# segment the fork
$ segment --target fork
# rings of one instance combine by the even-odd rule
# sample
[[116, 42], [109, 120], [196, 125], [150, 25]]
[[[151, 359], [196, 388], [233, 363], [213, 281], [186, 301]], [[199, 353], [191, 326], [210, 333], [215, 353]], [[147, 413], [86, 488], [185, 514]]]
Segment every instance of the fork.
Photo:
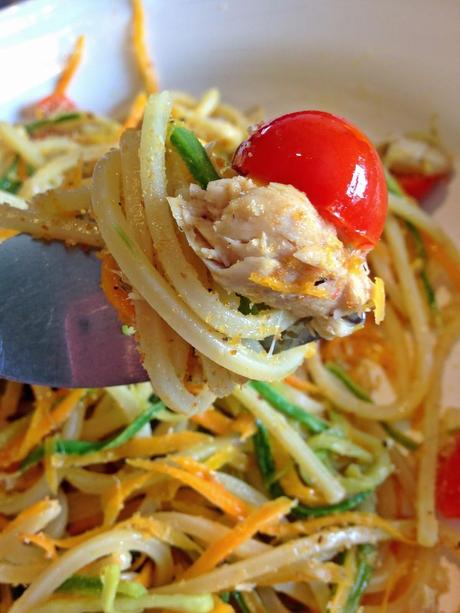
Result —
[[19, 235], [0, 244], [0, 377], [30, 383], [59, 387], [101, 387], [134, 383], [148, 380], [148, 376], [142, 367], [134, 339], [124, 335], [116, 313], [106, 299], [100, 285], [100, 261], [94, 252], [66, 246], [61, 243], [35, 240], [25, 235]]

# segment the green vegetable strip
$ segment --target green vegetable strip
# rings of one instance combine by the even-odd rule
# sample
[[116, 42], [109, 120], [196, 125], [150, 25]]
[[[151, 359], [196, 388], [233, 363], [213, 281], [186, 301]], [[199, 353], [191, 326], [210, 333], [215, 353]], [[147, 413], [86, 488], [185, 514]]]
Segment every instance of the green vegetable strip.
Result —
[[175, 125], [170, 133], [170, 141], [184, 161], [193, 177], [204, 190], [209, 182], [220, 178], [207, 154], [206, 150], [194, 134], [194, 133], [181, 126]]
[[380, 424], [387, 434], [397, 442], [409, 450], [413, 451], [418, 450], [419, 444], [410, 437], [406, 435], [397, 428], [392, 425], [385, 422], [380, 422]]
[[238, 309], [242, 314], [247, 315], [251, 314], [252, 310], [252, 305], [251, 301], [247, 297], [240, 295], [240, 304], [238, 308]]
[[[326, 366], [330, 372], [336, 376], [357, 398], [370, 402], [372, 402], [372, 400], [368, 393], [364, 390], [354, 381], [349, 376], [342, 367], [334, 363], [327, 363]], [[407, 436], [394, 426], [382, 421], [378, 422], [386, 432], [396, 441], [408, 449], [413, 450], [417, 449], [419, 445], [414, 440]]]
[[117, 447], [125, 443], [129, 440], [146, 424], [151, 420], [156, 412], [164, 407], [164, 403], [160, 401], [154, 404], [149, 404], [145, 410], [130, 424], [121, 432], [115, 437], [104, 444], [102, 448], [105, 450]]
[[66, 113], [60, 114], [54, 117], [37, 120], [24, 125], [24, 127], [29, 134], [31, 134], [35, 131], [39, 129], [49, 127], [73, 120], [77, 120], [82, 118], [83, 114], [76, 112]]
[[225, 592], [220, 593], [220, 599], [225, 603], [229, 603], [230, 599], [231, 593], [227, 591], [223, 591]]
[[[69, 455], [82, 455], [87, 453], [111, 449], [120, 446], [129, 440], [147, 423], [152, 419], [155, 413], [165, 408], [163, 402], [157, 402], [153, 404], [149, 403], [146, 409], [137, 417], [121, 432], [115, 437], [105, 441], [57, 440], [54, 445], [54, 452]], [[41, 460], [44, 456], [44, 450], [43, 446], [39, 446], [30, 453], [23, 461], [21, 467], [24, 470]]]
[[406, 225], [412, 236], [414, 241], [417, 255], [422, 260], [423, 266], [419, 274], [423, 285], [427, 300], [431, 310], [437, 311], [436, 299], [434, 290], [429, 278], [426, 267], [427, 261], [427, 255], [423, 239], [418, 229], [411, 223], [406, 221]]
[[[257, 421], [257, 431], [253, 438], [253, 442], [258, 466], [266, 488], [269, 492], [272, 498], [274, 498], [285, 495], [281, 486], [275, 479], [276, 470], [270, 446], [268, 432], [263, 424]], [[292, 509], [292, 514], [298, 518], [303, 518], [320, 517], [330, 514], [348, 511], [354, 509], [366, 499], [370, 495], [371, 491], [365, 491], [357, 494], [336, 504], [317, 507], [309, 507], [300, 503]]]
[[346, 372], [339, 364], [330, 362], [325, 364], [325, 367], [337, 378], [358, 398], [364, 401], [372, 402], [370, 395], [354, 381], [352, 380]]
[[234, 591], [230, 593], [230, 595], [233, 599], [237, 605], [241, 613], [251, 613], [251, 612], [244, 599], [243, 595], [238, 591]]
[[0, 189], [14, 194], [18, 191], [22, 184], [23, 183], [17, 179], [17, 173], [18, 157], [16, 157], [0, 179]]
[[420, 272], [420, 276], [424, 289], [429, 306], [432, 311], [437, 312], [438, 310], [435, 293], [428, 276], [426, 269], [424, 269]]
[[340, 513], [352, 510], [358, 506], [371, 494], [370, 490], [366, 491], [360, 492], [336, 504], [315, 507], [311, 507], [301, 504], [298, 505], [292, 509], [292, 514], [298, 518], [304, 518], [321, 517], [336, 513]]
[[356, 575], [354, 583], [344, 608], [343, 613], [355, 613], [358, 611], [361, 599], [369, 583], [373, 571], [373, 567], [375, 562], [376, 552], [375, 546], [368, 544], [358, 546], [358, 563]]
[[[101, 580], [98, 576], [82, 575], [74, 575], [63, 582], [55, 591], [59, 593], [80, 592], [88, 592], [93, 593], [102, 591], [103, 585]], [[139, 583], [135, 581], [120, 580], [117, 590], [117, 593], [125, 595], [134, 598], [140, 598], [146, 594], [146, 589]]]
[[146, 588], [141, 584], [136, 581], [126, 580], [120, 580], [118, 586], [117, 593], [134, 598], [139, 598], [145, 595], [147, 592]]
[[257, 430], [253, 437], [253, 441], [256, 458], [261, 475], [266, 489], [273, 498], [285, 495], [279, 483], [275, 479], [276, 469], [271, 450], [268, 431], [264, 424], [258, 420], [256, 421]]
[[384, 168], [385, 175], [387, 187], [388, 192], [397, 196], [402, 197], [406, 197], [406, 195], [399, 184], [397, 180], [393, 176], [388, 169]]
[[[427, 300], [431, 310], [437, 311], [437, 306], [435, 297], [435, 293], [426, 270], [426, 262], [427, 258], [426, 251], [422, 236], [416, 227], [411, 222], [406, 222], [406, 225], [414, 238], [417, 254], [423, 261], [424, 265], [422, 271], [420, 272], [420, 276]], [[386, 168], [385, 171], [385, 175], [387, 184], [387, 188], [390, 193], [402, 198], [407, 198], [407, 196], [402, 189], [397, 181]]]
[[425, 260], [427, 256], [425, 246], [421, 235], [416, 226], [410, 222], [406, 222], [406, 225], [413, 237], [416, 249], [417, 255], [424, 260]]
[[256, 316], [260, 311], [266, 310], [270, 308], [264, 303], [254, 303], [250, 301], [247, 297], [237, 294], [240, 299], [240, 303], [238, 309], [242, 314], [247, 315], [251, 314]]
[[277, 410], [287, 416], [303, 424], [313, 433], [321, 433], [329, 428], [329, 424], [287, 400], [277, 391], [270, 385], [266, 383], [258, 381], [252, 381], [250, 384], [257, 392]]
[[96, 576], [79, 575], [75, 575], [65, 580], [56, 590], [56, 592], [73, 592], [77, 591], [82, 592], [87, 592], [102, 591], [102, 582], [100, 578]]

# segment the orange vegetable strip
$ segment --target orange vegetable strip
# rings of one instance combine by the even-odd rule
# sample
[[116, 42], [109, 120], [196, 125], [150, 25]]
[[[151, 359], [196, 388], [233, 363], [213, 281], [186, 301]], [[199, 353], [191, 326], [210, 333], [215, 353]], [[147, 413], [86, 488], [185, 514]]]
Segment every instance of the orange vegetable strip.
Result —
[[141, 570], [135, 578], [134, 580], [141, 584], [147, 589], [151, 587], [153, 583], [154, 575], [154, 566], [151, 560], [148, 560], [143, 566]]
[[54, 544], [50, 538], [42, 532], [35, 534], [29, 534], [27, 533], [22, 535], [22, 541], [26, 544], [33, 544], [43, 549], [46, 555], [46, 559], [53, 559], [57, 557], [56, 548]]
[[117, 312], [118, 316], [122, 323], [129, 324], [133, 324], [135, 320], [135, 316], [134, 305], [129, 297], [129, 293], [125, 288], [122, 283], [119, 269], [117, 264], [113, 257], [109, 254], [105, 254], [102, 259], [101, 272], [101, 285], [104, 293], [107, 299]]
[[148, 94], [152, 94], [158, 90], [158, 83], [154, 68], [148, 54], [145, 37], [145, 18], [142, 0], [132, 0], [133, 16], [133, 20], [132, 25], [133, 29], [132, 36], [135, 58], [136, 62], [145, 84], [145, 88]]
[[234, 608], [229, 604], [222, 601], [219, 597], [215, 596], [214, 597], [214, 607], [210, 613], [234, 613]]
[[311, 393], [315, 394], [319, 392], [319, 388], [314, 384], [308, 381], [302, 379], [294, 375], [288, 375], [284, 380], [284, 382], [294, 388], [307, 393]]
[[139, 489], [147, 482], [150, 477], [149, 473], [143, 473], [143, 474], [130, 477], [122, 482], [117, 481], [115, 486], [111, 488], [104, 498], [104, 526], [112, 525], [116, 520], [124, 505], [126, 498]]
[[85, 42], [85, 36], [79, 36], [72, 52], [60, 77], [54, 90], [53, 95], [63, 95], [67, 89], [81, 61]]
[[193, 422], [198, 424], [215, 434], [224, 435], [222, 434], [227, 434], [232, 431], [233, 422], [234, 421], [212, 407], [201, 413], [194, 415], [191, 419]]
[[158, 455], [165, 455], [174, 452], [183, 450], [197, 444], [204, 443], [210, 440], [209, 436], [203, 433], [197, 432], [184, 431], [184, 432], [171, 433], [163, 435], [154, 435], [150, 437], [132, 439], [119, 447], [90, 453], [80, 456], [62, 456], [60, 459], [64, 466], [80, 466], [97, 463], [106, 463], [129, 457], [137, 458]]
[[40, 414], [40, 419], [36, 420], [34, 415], [25, 436], [24, 441], [20, 448], [19, 455], [15, 460], [23, 459], [33, 447], [52, 431], [58, 428], [68, 417], [85, 395], [87, 391], [86, 389], [75, 389], [68, 393], [68, 395], [61, 400], [54, 409]]
[[232, 429], [240, 434], [243, 440], [244, 440], [252, 436], [257, 431], [256, 422], [254, 416], [248, 412], [242, 412], [233, 423]]
[[133, 102], [131, 106], [128, 114], [123, 124], [123, 129], [136, 128], [142, 119], [147, 99], [145, 92], [141, 91], [143, 92], [138, 93]]
[[267, 525], [279, 519], [290, 511], [295, 501], [282, 497], [266, 503], [246, 517], [242, 522], [236, 525], [232, 531], [228, 533], [222, 538], [212, 543], [195, 562], [183, 575], [184, 579], [192, 578], [210, 571], [226, 558], [238, 547], [249, 539]]
[[67, 418], [86, 392], [86, 389], [75, 389], [66, 396], [57, 406], [53, 411], [49, 411], [45, 408], [38, 413], [38, 417], [36, 417], [37, 409], [34, 415], [25, 434], [22, 434], [11, 440], [0, 452], [0, 466], [5, 467], [15, 462], [22, 460], [33, 447], [52, 431], [60, 426]]
[[4, 529], [4, 532], [9, 532], [14, 530], [24, 522], [38, 514], [42, 513], [48, 509], [50, 502], [48, 498], [46, 498], [41, 500], [29, 507], [20, 512]]
[[304, 484], [299, 477], [295, 468], [291, 462], [291, 465], [284, 475], [282, 475], [280, 479], [281, 486], [287, 495], [298, 500], [303, 503], [309, 505], [315, 505], [324, 504], [324, 500], [315, 489]]
[[173, 460], [183, 468], [179, 468], [159, 461], [135, 460], [128, 460], [128, 463], [135, 467], [167, 475], [182, 482], [193, 489], [233, 518], [239, 518], [243, 517], [249, 513], [249, 508], [247, 504], [227, 490], [215, 477], [212, 472], [205, 466], [188, 458], [175, 458]]
[[19, 234], [19, 232], [15, 230], [0, 228], [0, 241], [6, 240], [18, 234]]

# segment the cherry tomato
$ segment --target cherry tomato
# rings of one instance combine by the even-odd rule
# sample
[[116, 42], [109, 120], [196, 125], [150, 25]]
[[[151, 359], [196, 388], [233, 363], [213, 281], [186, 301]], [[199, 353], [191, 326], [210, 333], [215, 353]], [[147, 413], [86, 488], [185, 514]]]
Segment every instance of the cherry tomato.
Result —
[[460, 518], [460, 473], [459, 469], [460, 465], [460, 436], [458, 436], [449, 455], [440, 458], [438, 466], [436, 495], [437, 501], [437, 507], [441, 514], [448, 518]]
[[400, 185], [407, 194], [420, 201], [427, 197], [434, 188], [437, 185], [448, 176], [447, 173], [441, 173], [433, 175], [425, 175], [421, 173], [397, 174], [394, 173]]
[[34, 106], [35, 113], [38, 118], [49, 117], [56, 114], [70, 111], [75, 109], [76, 107], [72, 100], [63, 94], [56, 94], [54, 93], [38, 101]]
[[382, 233], [387, 211], [387, 192], [383, 169], [378, 154], [368, 138], [355, 127], [340, 117], [321, 111], [308, 110], [287, 114], [264, 124], [239, 146], [233, 160], [233, 166], [237, 172], [263, 182], [277, 182], [291, 185], [304, 192], [323, 218], [334, 225], [341, 240], [356, 247], [370, 249], [375, 245]]

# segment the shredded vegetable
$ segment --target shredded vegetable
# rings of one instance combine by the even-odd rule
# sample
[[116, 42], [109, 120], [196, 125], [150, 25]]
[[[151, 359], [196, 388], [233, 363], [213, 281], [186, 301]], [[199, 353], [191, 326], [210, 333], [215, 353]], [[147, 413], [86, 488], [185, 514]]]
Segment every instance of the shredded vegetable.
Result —
[[303, 409], [289, 402], [269, 384], [258, 381], [252, 381], [251, 384], [254, 389], [275, 408], [285, 415], [303, 424], [313, 433], [321, 433], [329, 427], [327, 423], [315, 416], [309, 413]]
[[[95, 441], [93, 442], [81, 440], [56, 440], [53, 444], [53, 453], [72, 455], [81, 455], [93, 452], [113, 449], [122, 445], [128, 441], [152, 419], [154, 418], [155, 414], [165, 407], [161, 401], [159, 402], [149, 403], [148, 407], [128, 426], [120, 433], [116, 436], [106, 441]], [[21, 467], [24, 471], [42, 459], [44, 455], [44, 447], [38, 447], [23, 460]]]
[[170, 133], [170, 139], [171, 143], [177, 150], [189, 169], [193, 177], [202, 188], [206, 188], [209, 182], [215, 180], [220, 179], [204, 148], [194, 134], [194, 133], [181, 126], [174, 126]]

